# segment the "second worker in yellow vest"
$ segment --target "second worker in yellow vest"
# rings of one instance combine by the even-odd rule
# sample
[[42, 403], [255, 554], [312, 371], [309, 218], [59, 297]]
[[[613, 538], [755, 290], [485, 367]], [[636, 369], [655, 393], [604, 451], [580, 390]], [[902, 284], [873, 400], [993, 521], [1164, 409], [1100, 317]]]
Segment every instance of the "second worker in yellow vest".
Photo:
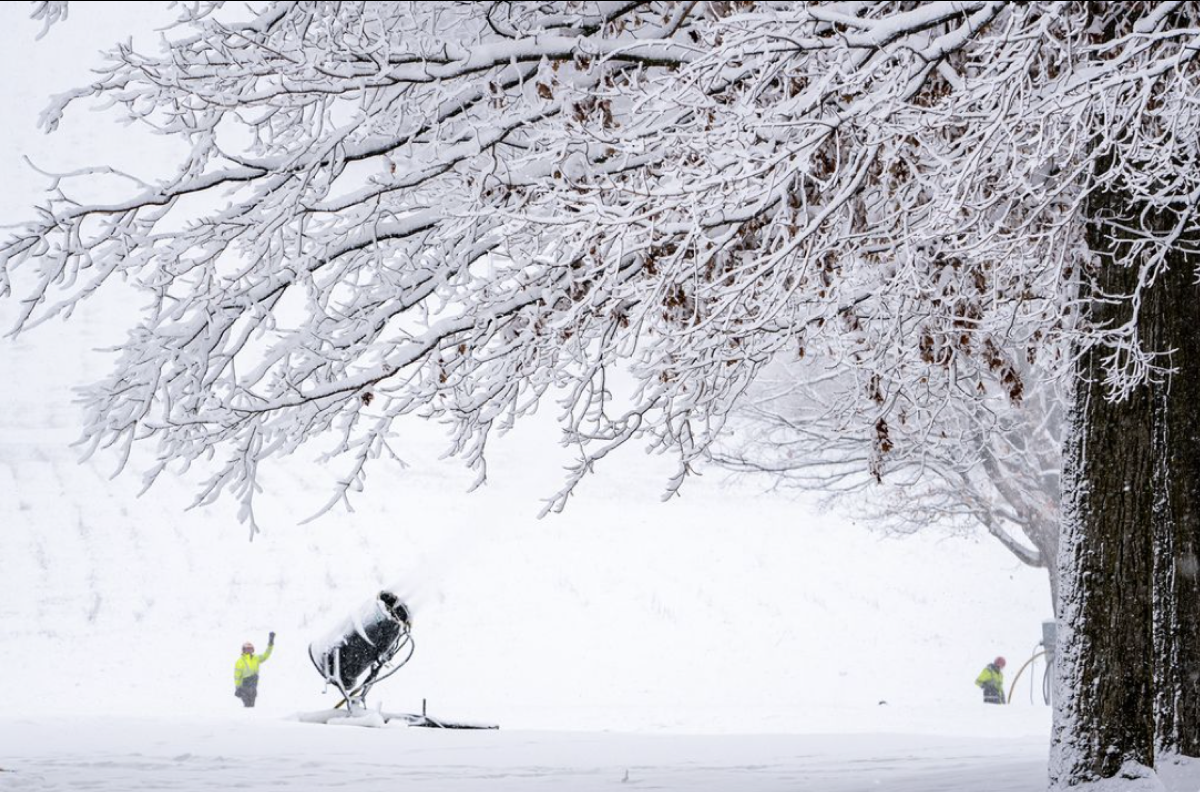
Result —
[[997, 657], [994, 661], [986, 666], [977, 678], [976, 685], [982, 688], [985, 703], [1004, 704], [1005, 698], [1003, 687], [1004, 682], [1002, 670], [1006, 664], [1005, 657]]

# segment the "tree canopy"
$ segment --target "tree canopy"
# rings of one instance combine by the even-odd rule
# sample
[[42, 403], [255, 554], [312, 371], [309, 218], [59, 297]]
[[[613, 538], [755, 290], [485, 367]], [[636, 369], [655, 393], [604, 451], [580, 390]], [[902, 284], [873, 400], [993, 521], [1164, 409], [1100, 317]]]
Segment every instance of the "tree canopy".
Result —
[[[259, 463], [328, 433], [340, 437], [341, 494], [360, 485], [367, 462], [387, 453], [394, 420], [418, 412], [450, 422], [456, 450], [483, 474], [486, 438], [552, 395], [580, 462], [548, 508], [556, 509], [593, 462], [634, 437], [679, 455], [677, 485], [721, 430], [731, 407], [773, 354], [815, 354], [854, 370], [863, 428], [886, 455], [897, 422], [920, 426], [949, 403], [972, 398], [985, 377], [1022, 399], [1021, 359], [1062, 352], [1055, 342], [1074, 326], [1074, 285], [1088, 261], [1078, 207], [1097, 185], [1120, 185], [1161, 204], [1197, 192], [1195, 137], [1176, 133], [1195, 127], [1195, 9], [1188, 3], [615, 3], [271, 3], [247, 20], [217, 2], [193, 6], [158, 54], [117, 48], [99, 79], [54, 101], [41, 123], [52, 131], [68, 103], [98, 96], [154, 131], [188, 140], [190, 150], [165, 179], [129, 174], [130, 188], [102, 203], [75, 200], [72, 187], [96, 172], [62, 175], [36, 220], [0, 246], [0, 295], [15, 290], [24, 304], [17, 330], [59, 313], [117, 276], [137, 285], [147, 298], [111, 378], [91, 391], [88, 436], [94, 446], [155, 442], [162, 466], [218, 454], [222, 461], [200, 499], [232, 489], [250, 505]], [[1115, 343], [1110, 369], [1118, 391], [1154, 366], [1133, 325], [1090, 329]], [[609, 387], [614, 366], [632, 373], [637, 386], [623, 398]], [[1147, 281], [1163, 239], [1147, 237]]]

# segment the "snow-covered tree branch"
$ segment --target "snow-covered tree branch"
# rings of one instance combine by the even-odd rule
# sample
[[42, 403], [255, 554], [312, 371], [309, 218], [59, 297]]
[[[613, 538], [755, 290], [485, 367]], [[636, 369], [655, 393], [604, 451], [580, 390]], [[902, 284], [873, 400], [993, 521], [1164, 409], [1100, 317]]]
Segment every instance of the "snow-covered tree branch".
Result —
[[[911, 360], [913, 335], [932, 331], [943, 347], [954, 327], [970, 330], [962, 353], [1031, 316], [1059, 318], [1058, 280], [1068, 254], [995, 228], [985, 209], [940, 215], [933, 203], [939, 175], [914, 168], [941, 146], [947, 112], [927, 109], [956, 53], [1001, 12], [1001, 3], [933, 4], [906, 11], [861, 15], [850, 31], [825, 8], [637, 3], [485, 6], [380, 4], [336, 10], [322, 5], [274, 6], [249, 22], [223, 22], [209, 12], [158, 58], [119, 49], [97, 83], [57, 100], [42, 122], [53, 129], [65, 104], [94, 93], [165, 134], [188, 136], [192, 151], [174, 176], [104, 204], [76, 202], [69, 188], [86, 173], [58, 178], [43, 218], [3, 248], [4, 281], [25, 276], [21, 329], [65, 310], [114, 274], [138, 282], [149, 294], [148, 311], [111, 380], [94, 391], [91, 442], [128, 448], [135, 437], [155, 439], [162, 461], [188, 462], [220, 449], [226, 461], [204, 491], [206, 499], [232, 487], [250, 504], [258, 462], [326, 431], [338, 431], [349, 466], [343, 489], [357, 485], [367, 461], [383, 452], [396, 417], [425, 408], [456, 425], [456, 447], [483, 470], [480, 450], [496, 421], [529, 411], [551, 388], [580, 381], [560, 394], [568, 441], [581, 447], [581, 470], [614, 439], [640, 437], [680, 455], [681, 471], [704, 453], [732, 404], [763, 363], [779, 349], [825, 343], [836, 358], [875, 373], [891, 400], [915, 386], [945, 397], [959, 385], [944, 374], [959, 363]], [[640, 392], [614, 403], [603, 384], [606, 370], [621, 360], [636, 372]], [[965, 245], [989, 245], [995, 261], [1042, 258], [1037, 270], [965, 263], [954, 252]], [[1070, 200], [1048, 191], [1039, 206], [1051, 235], [1068, 224]], [[963, 292], [972, 281], [990, 303], [986, 311]], [[991, 77], [982, 73], [973, 97], [987, 97]], [[560, 509], [569, 487], [549, 503]]]
[[862, 432], [862, 415], [880, 411], [882, 394], [873, 380], [864, 381], [809, 358], [792, 361], [777, 360], [758, 379], [736, 411], [726, 438], [714, 448], [714, 459], [731, 470], [763, 480], [771, 487], [815, 493], [827, 504], [884, 531], [901, 535], [931, 528], [961, 531], [984, 529], [1024, 564], [1048, 570], [1052, 600], [1056, 609], [1062, 428], [1065, 401], [1046, 377], [1024, 361], [1019, 370], [1020, 381], [1032, 384], [1014, 404], [997, 372], [977, 368], [969, 373], [977, 392], [975, 398], [941, 401], [932, 414], [924, 414], [923, 405], [907, 400], [891, 408], [895, 418], [886, 431]]

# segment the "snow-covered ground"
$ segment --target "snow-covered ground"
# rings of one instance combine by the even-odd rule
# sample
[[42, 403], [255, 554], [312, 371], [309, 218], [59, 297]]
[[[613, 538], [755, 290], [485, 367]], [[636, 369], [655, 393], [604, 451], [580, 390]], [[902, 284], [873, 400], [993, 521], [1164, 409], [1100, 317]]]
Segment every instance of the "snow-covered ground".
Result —
[[703, 736], [544, 732], [471, 732], [394, 729], [377, 730], [306, 726], [285, 721], [249, 718], [182, 719], [165, 728], [163, 719], [123, 720], [118, 731], [106, 720], [66, 718], [0, 725], [0, 738], [19, 756], [33, 759], [14, 773], [0, 773], [0, 790], [130, 790], [324, 789], [449, 791], [666, 789], [671, 790], [822, 790], [833, 792], [885, 789], [901, 792], [1021, 791], [1038, 789], [1045, 772], [1039, 739], [1005, 741], [903, 736]]
[[[78, 432], [71, 388], [103, 372], [103, 360], [85, 350], [121, 340], [113, 328], [127, 307], [118, 298], [0, 349], [0, 789], [397, 789], [597, 789], [615, 787], [704, 790], [1034, 790], [1043, 786], [1050, 711], [1040, 701], [1041, 662], [1026, 673], [1011, 707], [983, 707], [972, 679], [996, 653], [1008, 656], [1010, 676], [1034, 653], [1049, 606], [1045, 573], [1025, 568], [988, 539], [939, 536], [886, 539], [829, 514], [709, 470], [669, 503], [658, 502], [669, 469], [635, 450], [609, 460], [561, 515], [538, 521], [539, 499], [557, 490], [565, 462], [547, 418], [495, 446], [490, 485], [467, 496], [471, 474], [439, 457], [439, 428], [417, 425], [401, 444], [410, 467], [378, 471], [350, 513], [340, 508], [311, 524], [297, 525], [323, 501], [332, 472], [299, 462], [269, 470], [258, 518], [268, 529], [251, 544], [230, 503], [186, 512], [195, 482], [166, 479], [139, 499], [136, 469], [110, 481], [111, 455], [80, 466], [67, 444]], [[500, 723], [500, 732], [334, 728], [296, 722], [293, 713], [330, 706], [304, 647], [384, 585], [396, 586], [414, 606], [417, 649], [411, 665], [376, 691], [386, 709], [418, 711], [424, 698], [432, 715]], [[0, 159], [2, 223], [12, 221], [38, 181], [19, 159], [28, 152], [44, 167], [88, 158], [104, 141], [68, 128], [56, 154], [34, 137], [31, 123], [46, 94], [79, 82], [90, 51], [135, 23], [101, 4], [72, 4], [72, 19], [35, 49], [25, 8], [7, 3], [0, 16], [16, 41], [5, 53], [7, 122]], [[264, 645], [268, 629], [280, 633], [275, 654], [264, 667], [259, 707], [247, 712], [232, 695], [232, 665], [244, 639]], [[0, 323], [8, 329], [14, 307], [2, 305]]]

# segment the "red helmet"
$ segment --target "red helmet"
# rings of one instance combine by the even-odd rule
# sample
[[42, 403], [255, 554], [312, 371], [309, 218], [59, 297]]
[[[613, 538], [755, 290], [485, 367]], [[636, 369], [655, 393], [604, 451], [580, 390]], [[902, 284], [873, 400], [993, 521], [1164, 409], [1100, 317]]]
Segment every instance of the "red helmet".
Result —
[[1002, 656], [997, 656], [993, 662], [993, 663], [998, 669], [1006, 666], [1006, 659]]

